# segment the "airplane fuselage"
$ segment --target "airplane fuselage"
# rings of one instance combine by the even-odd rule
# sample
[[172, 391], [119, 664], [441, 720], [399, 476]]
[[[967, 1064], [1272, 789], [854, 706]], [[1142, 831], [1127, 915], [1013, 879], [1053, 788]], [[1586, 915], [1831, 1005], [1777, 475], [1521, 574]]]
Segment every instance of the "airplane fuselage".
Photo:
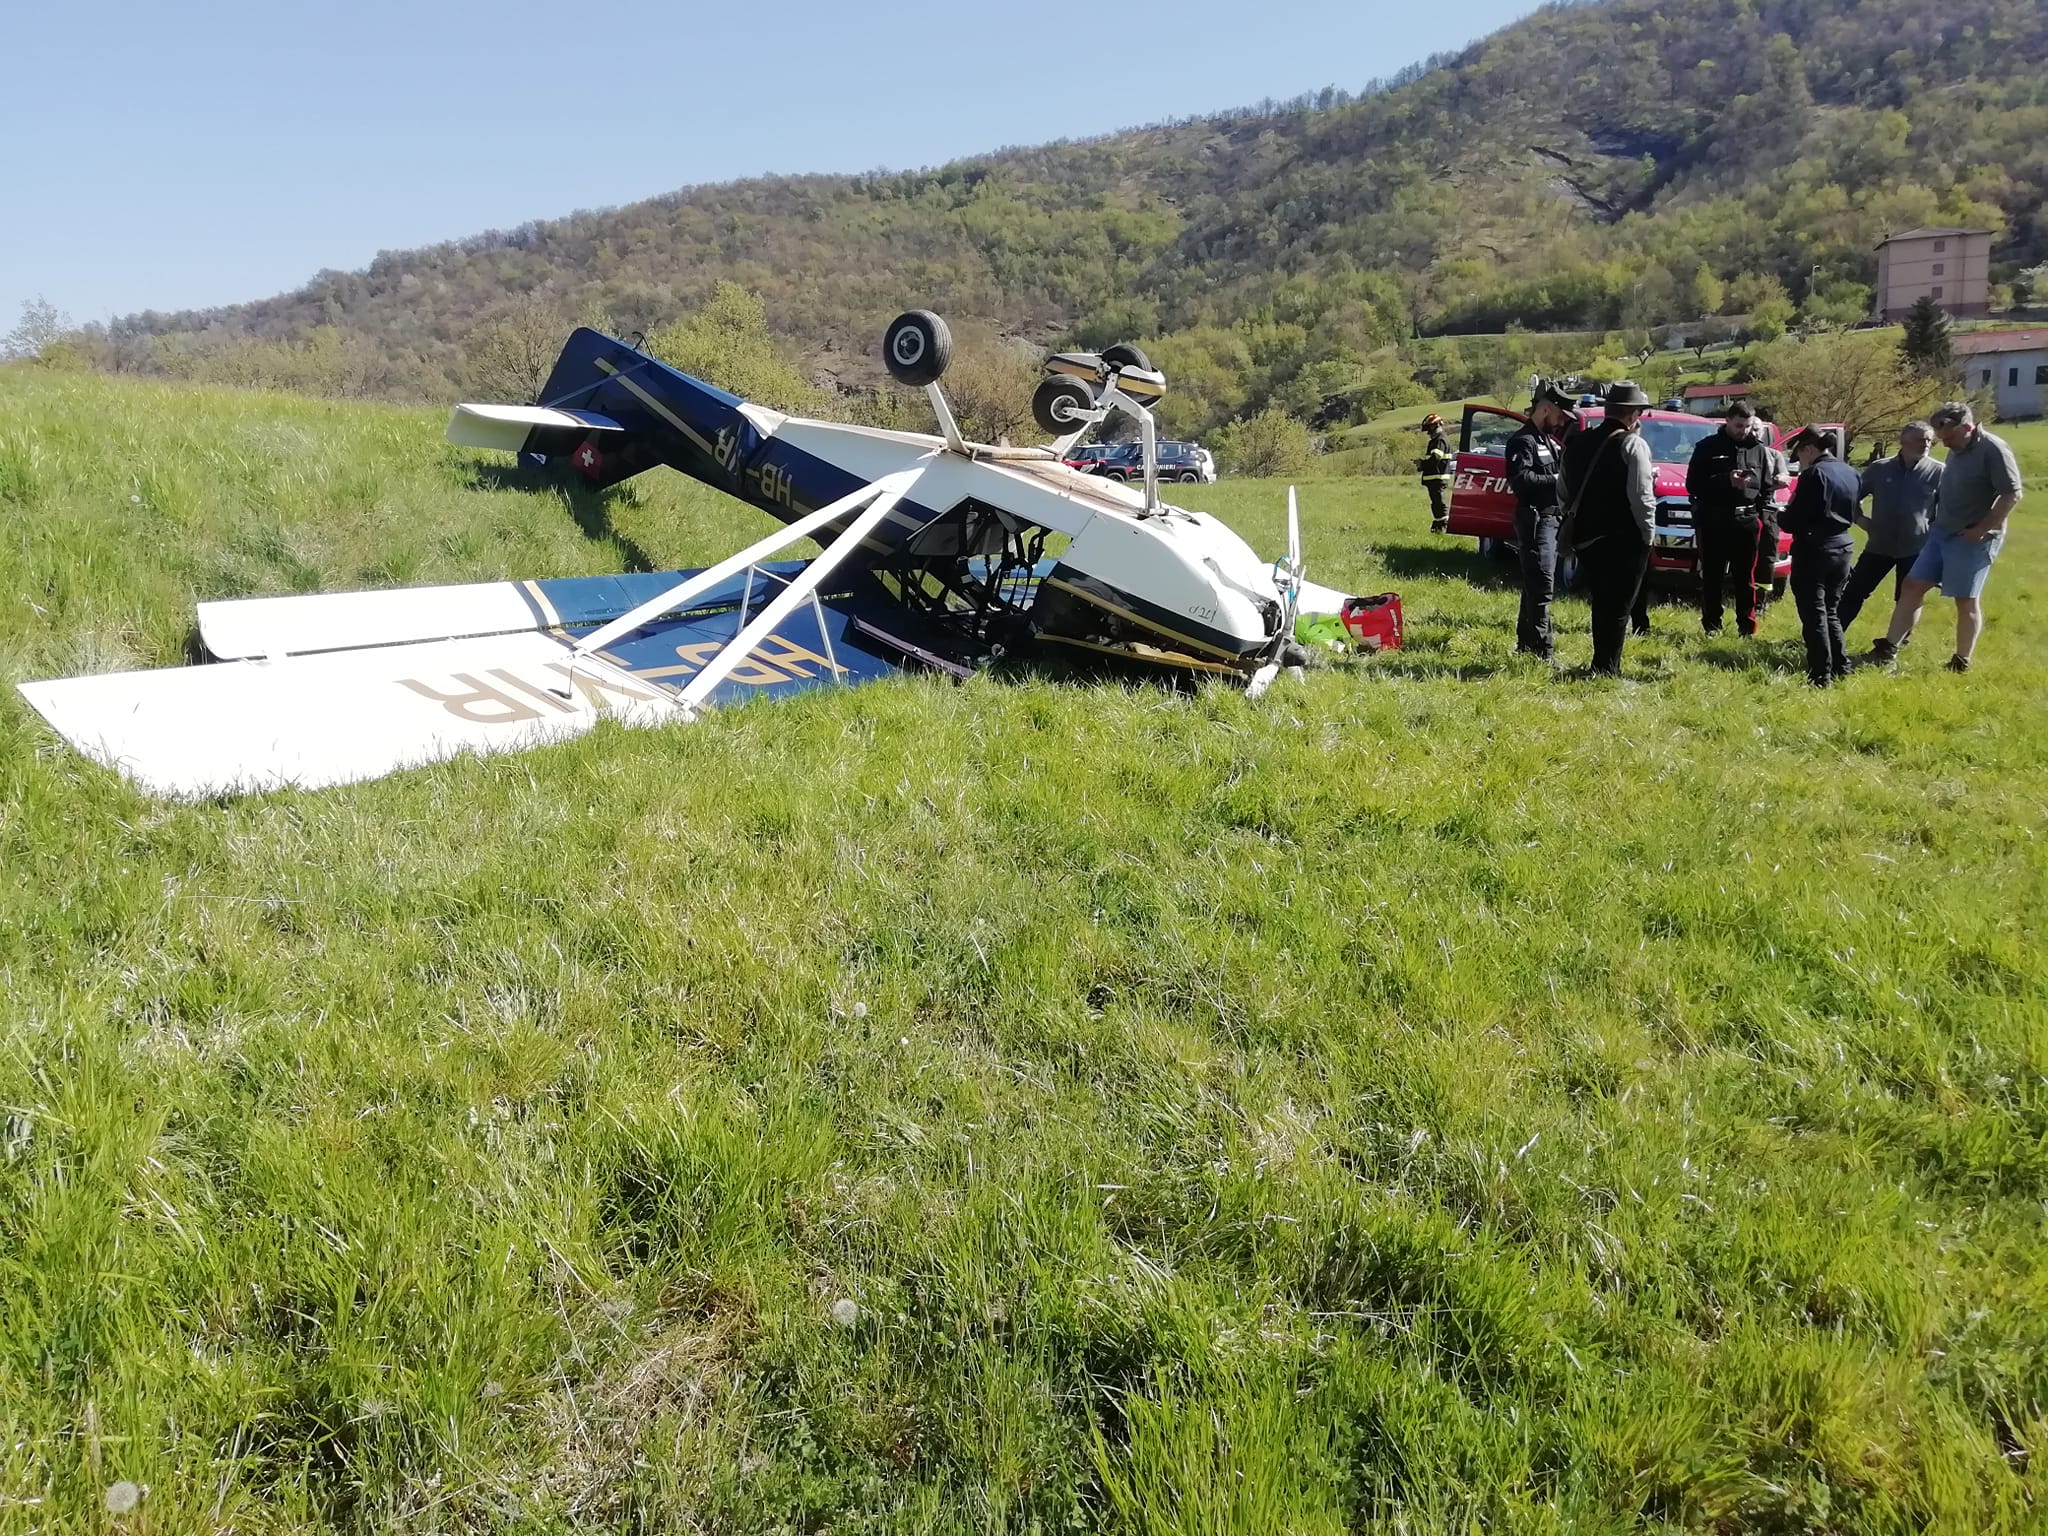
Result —
[[892, 473], [921, 468], [917, 489], [868, 534], [860, 558], [883, 565], [913, 549], [922, 532], [969, 504], [1064, 537], [1033, 613], [1043, 630], [1098, 632], [1242, 669], [1273, 649], [1282, 606], [1271, 568], [1233, 531], [1210, 515], [1166, 507], [1150, 514], [1137, 490], [1071, 470], [1048, 449], [953, 449], [939, 436], [812, 420], [761, 407], [669, 367], [611, 338], [585, 328], [572, 335], [542, 395], [543, 408], [577, 416], [549, 426], [507, 420], [496, 437], [473, 423], [463, 441], [569, 459], [593, 484], [610, 484], [662, 462], [790, 523]]

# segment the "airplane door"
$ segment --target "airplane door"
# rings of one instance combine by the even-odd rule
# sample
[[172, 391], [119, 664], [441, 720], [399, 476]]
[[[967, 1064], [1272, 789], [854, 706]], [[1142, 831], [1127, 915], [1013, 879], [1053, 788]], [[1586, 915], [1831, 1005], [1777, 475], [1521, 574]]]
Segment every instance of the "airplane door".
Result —
[[1465, 405], [1449, 515], [1450, 534], [1513, 541], [1515, 499], [1508, 488], [1505, 472], [1505, 445], [1528, 419], [1522, 414], [1494, 407]]

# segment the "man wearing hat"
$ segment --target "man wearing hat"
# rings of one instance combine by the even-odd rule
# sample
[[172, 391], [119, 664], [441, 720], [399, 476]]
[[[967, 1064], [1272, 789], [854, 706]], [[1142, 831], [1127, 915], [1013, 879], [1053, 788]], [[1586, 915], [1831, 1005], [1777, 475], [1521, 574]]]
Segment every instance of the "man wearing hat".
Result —
[[1424, 457], [1418, 461], [1422, 482], [1429, 496], [1432, 515], [1431, 532], [1446, 533], [1448, 526], [1448, 496], [1454, 461], [1447, 441], [1445, 423], [1441, 416], [1432, 412], [1424, 420], [1421, 427], [1430, 435]]
[[1772, 467], [1768, 453], [1753, 431], [1754, 410], [1745, 399], [1731, 403], [1721, 429], [1695, 446], [1686, 476], [1698, 562], [1702, 626], [1707, 635], [1719, 635], [1724, 620], [1723, 589], [1731, 577], [1738, 632], [1747, 637], [1756, 633], [1757, 603], [1753, 580], [1762, 528], [1762, 504], [1771, 500]]
[[1853, 543], [1850, 532], [1860, 512], [1861, 488], [1858, 474], [1836, 456], [1832, 435], [1810, 425], [1797, 432], [1784, 446], [1802, 469], [1780, 519], [1793, 540], [1790, 584], [1803, 629], [1809, 683], [1823, 688], [1848, 674], [1848, 660], [1839, 611], [1840, 600], [1850, 574]]
[[1593, 673], [1618, 676], [1633, 605], [1644, 580], [1655, 530], [1655, 471], [1650, 452], [1637, 431], [1650, 398], [1635, 382], [1622, 379], [1611, 385], [1604, 399], [1602, 420], [1567, 441], [1563, 457], [1563, 490], [1573, 545], [1588, 587], [1592, 611]]
[[1569, 397], [1546, 379], [1536, 385], [1528, 420], [1509, 440], [1505, 449], [1506, 480], [1516, 499], [1515, 526], [1523, 586], [1517, 630], [1517, 651], [1548, 660], [1555, 654], [1550, 610], [1554, 595], [1557, 550], [1562, 514], [1559, 492], [1563, 432], [1571, 418]]

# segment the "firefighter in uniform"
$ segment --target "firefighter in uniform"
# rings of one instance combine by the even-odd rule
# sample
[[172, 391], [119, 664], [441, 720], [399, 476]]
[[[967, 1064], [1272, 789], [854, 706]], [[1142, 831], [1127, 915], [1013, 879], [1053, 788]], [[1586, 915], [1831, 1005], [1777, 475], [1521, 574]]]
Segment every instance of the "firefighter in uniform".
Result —
[[1431, 532], [1446, 533], [1448, 526], [1448, 499], [1454, 464], [1453, 456], [1447, 441], [1445, 423], [1440, 415], [1431, 412], [1421, 424], [1430, 437], [1424, 455], [1418, 462], [1422, 482], [1429, 496], [1432, 516]]
[[1528, 421], [1509, 440], [1505, 449], [1505, 478], [1516, 499], [1515, 528], [1522, 583], [1516, 650], [1550, 661], [1555, 654], [1551, 618], [1562, 507], [1559, 490], [1563, 435], [1570, 418], [1570, 398], [1548, 380], [1537, 382]]
[[1759, 504], [1760, 527], [1754, 574], [1755, 598], [1754, 609], [1756, 620], [1761, 623], [1774, 590], [1781, 537], [1779, 506], [1774, 493], [1793, 483], [1793, 473], [1787, 454], [1773, 442], [1774, 433], [1769, 424], [1758, 418], [1753, 423], [1754, 439], [1761, 445], [1772, 467], [1772, 480]]

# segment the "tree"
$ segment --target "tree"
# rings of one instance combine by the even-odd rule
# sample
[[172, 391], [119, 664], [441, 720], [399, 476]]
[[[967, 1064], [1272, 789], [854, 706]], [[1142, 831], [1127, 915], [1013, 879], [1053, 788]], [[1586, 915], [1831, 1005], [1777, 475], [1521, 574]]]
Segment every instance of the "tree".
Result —
[[1695, 269], [1689, 284], [1692, 307], [1701, 319], [1718, 314], [1726, 301], [1726, 288], [1717, 275], [1703, 263]]
[[1891, 437], [1901, 425], [1927, 413], [1944, 398], [1945, 386], [1903, 365], [1898, 349], [1881, 334], [1865, 332], [1781, 340], [1764, 349], [1754, 393], [1770, 406], [1779, 423], [1841, 423], [1853, 438], [1875, 431]]
[[1900, 359], [1907, 366], [1923, 376], [1933, 379], [1946, 379], [1954, 370], [1949, 317], [1931, 296], [1921, 295], [1909, 309], [1904, 319], [1904, 334], [1899, 345]]
[[529, 295], [495, 319], [473, 331], [466, 342], [463, 375], [466, 388], [479, 398], [510, 403], [536, 403], [570, 329], [549, 303]]
[[1232, 423], [1216, 435], [1213, 447], [1222, 468], [1229, 472], [1255, 477], [1267, 477], [1297, 473], [1307, 467], [1316, 450], [1314, 440], [1305, 424], [1279, 410], [1269, 410]]
[[70, 318], [40, 295], [36, 300], [23, 302], [20, 323], [0, 340], [0, 359], [40, 359], [48, 348], [60, 341], [73, 328]]
[[963, 337], [943, 381], [948, 402], [962, 431], [969, 440], [993, 444], [1006, 439], [1043, 438], [1032, 419], [1031, 398], [1041, 376], [1041, 362], [1036, 350], [1026, 344], [987, 337]]
[[817, 412], [822, 395], [780, 351], [768, 327], [762, 298], [736, 283], [720, 280], [709, 300], [698, 310], [647, 337], [647, 351], [666, 363], [757, 403], [788, 411]]

